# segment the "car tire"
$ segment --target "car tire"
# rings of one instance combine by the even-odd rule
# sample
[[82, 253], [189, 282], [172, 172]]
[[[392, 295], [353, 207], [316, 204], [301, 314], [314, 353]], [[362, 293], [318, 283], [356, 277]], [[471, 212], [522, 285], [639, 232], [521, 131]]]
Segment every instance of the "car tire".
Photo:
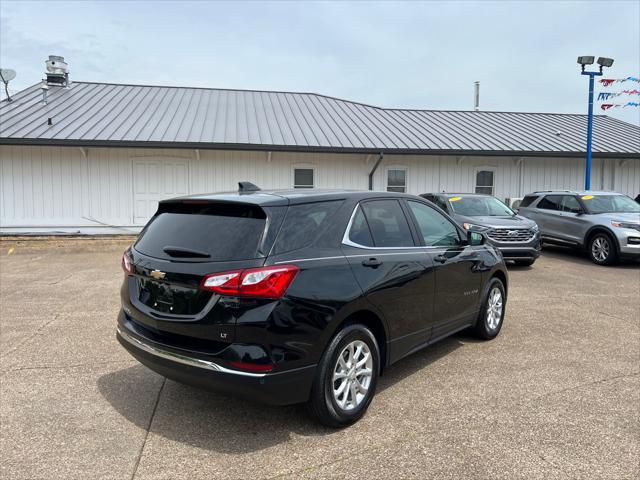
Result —
[[533, 259], [528, 259], [530, 260], [518, 260], [514, 262], [516, 264], [514, 265], [525, 267], [532, 266], [535, 262], [537, 260]]
[[599, 265], [611, 265], [617, 261], [617, 246], [613, 238], [608, 234], [604, 232], [598, 232], [591, 236], [587, 246], [590, 259], [595, 263]]
[[473, 332], [477, 337], [486, 340], [490, 340], [496, 337], [499, 333], [502, 327], [505, 313], [506, 301], [506, 295], [503, 283], [500, 279], [494, 277], [490, 281], [485, 289], [480, 311]]
[[[380, 351], [375, 337], [369, 329], [360, 324], [350, 324], [340, 330], [334, 337], [324, 353], [318, 366], [307, 407], [311, 416], [323, 425], [334, 428], [345, 427], [354, 423], [364, 415], [374, 396], [380, 369]], [[361, 391], [366, 386], [366, 392]], [[355, 357], [356, 361], [351, 360]]]

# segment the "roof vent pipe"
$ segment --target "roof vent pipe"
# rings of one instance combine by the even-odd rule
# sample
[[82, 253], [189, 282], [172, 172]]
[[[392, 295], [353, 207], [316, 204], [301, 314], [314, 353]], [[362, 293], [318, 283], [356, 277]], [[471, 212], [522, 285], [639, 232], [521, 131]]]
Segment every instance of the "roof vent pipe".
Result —
[[42, 102], [45, 106], [47, 103], [47, 94], [49, 87], [46, 80], [44, 79], [43, 78], [41, 87], [42, 93]]
[[479, 107], [480, 89], [480, 82], [475, 80], [474, 85], [474, 111], [479, 111]]

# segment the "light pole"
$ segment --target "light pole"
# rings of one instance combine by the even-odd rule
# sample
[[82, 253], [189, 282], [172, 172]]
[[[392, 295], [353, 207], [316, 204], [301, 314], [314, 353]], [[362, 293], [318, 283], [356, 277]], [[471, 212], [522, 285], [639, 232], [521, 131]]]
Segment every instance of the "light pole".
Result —
[[577, 63], [581, 65], [581, 74], [589, 76], [588, 118], [586, 153], [585, 189], [585, 190], [590, 190], [591, 165], [592, 147], [593, 115], [594, 80], [594, 76], [601, 76], [603, 73], [603, 67], [611, 67], [614, 61], [613, 59], [609, 58], [599, 57], [597, 61], [599, 67], [599, 71], [585, 71], [585, 67], [594, 63], [594, 56], [582, 56], [577, 58]]

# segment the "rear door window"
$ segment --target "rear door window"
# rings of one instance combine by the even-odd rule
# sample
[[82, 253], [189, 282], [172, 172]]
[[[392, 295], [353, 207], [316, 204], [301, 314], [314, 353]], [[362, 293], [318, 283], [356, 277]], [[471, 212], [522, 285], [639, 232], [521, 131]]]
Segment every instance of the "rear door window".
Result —
[[315, 239], [323, 232], [340, 206], [344, 202], [341, 200], [336, 201], [332, 201], [295, 205], [290, 206], [287, 211], [285, 219], [275, 244], [274, 251], [276, 254], [300, 249], [312, 244]]
[[441, 197], [435, 197], [435, 204], [443, 210], [448, 213], [449, 211], [449, 207], [447, 204], [448, 202], [444, 199]]
[[411, 247], [415, 246], [408, 222], [398, 200], [374, 200], [362, 203], [361, 206], [367, 221], [375, 247]]
[[177, 203], [161, 204], [158, 212], [145, 228], [135, 245], [136, 250], [146, 255], [159, 258], [176, 260], [178, 258], [194, 260], [217, 261], [247, 260], [261, 257], [259, 250], [265, 230], [267, 216], [263, 209], [255, 205], [247, 205], [212, 203], [207, 202], [200, 204]]
[[582, 209], [578, 201], [574, 196], [567, 195], [562, 197], [562, 209], [564, 212], [577, 213], [581, 213]]
[[532, 195], [528, 195], [526, 196], [525, 196], [521, 203], [520, 202], [519, 208], [522, 208], [530, 206], [534, 201], [537, 197], [538, 196]]
[[543, 198], [539, 203], [537, 208], [549, 210], [560, 211], [561, 209], [562, 196], [558, 195], [548, 195]]
[[362, 209], [358, 207], [355, 215], [352, 224], [348, 237], [350, 241], [362, 246], [373, 247], [374, 245], [370, 230]]

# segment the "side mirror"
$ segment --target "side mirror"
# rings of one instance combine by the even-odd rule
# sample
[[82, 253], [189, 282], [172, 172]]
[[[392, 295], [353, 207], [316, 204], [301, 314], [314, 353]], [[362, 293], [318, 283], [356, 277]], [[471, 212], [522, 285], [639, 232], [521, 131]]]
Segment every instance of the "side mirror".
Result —
[[484, 235], [480, 234], [481, 233], [471, 231], [467, 231], [467, 244], [473, 246], [482, 245], [485, 243], [485, 239]]

